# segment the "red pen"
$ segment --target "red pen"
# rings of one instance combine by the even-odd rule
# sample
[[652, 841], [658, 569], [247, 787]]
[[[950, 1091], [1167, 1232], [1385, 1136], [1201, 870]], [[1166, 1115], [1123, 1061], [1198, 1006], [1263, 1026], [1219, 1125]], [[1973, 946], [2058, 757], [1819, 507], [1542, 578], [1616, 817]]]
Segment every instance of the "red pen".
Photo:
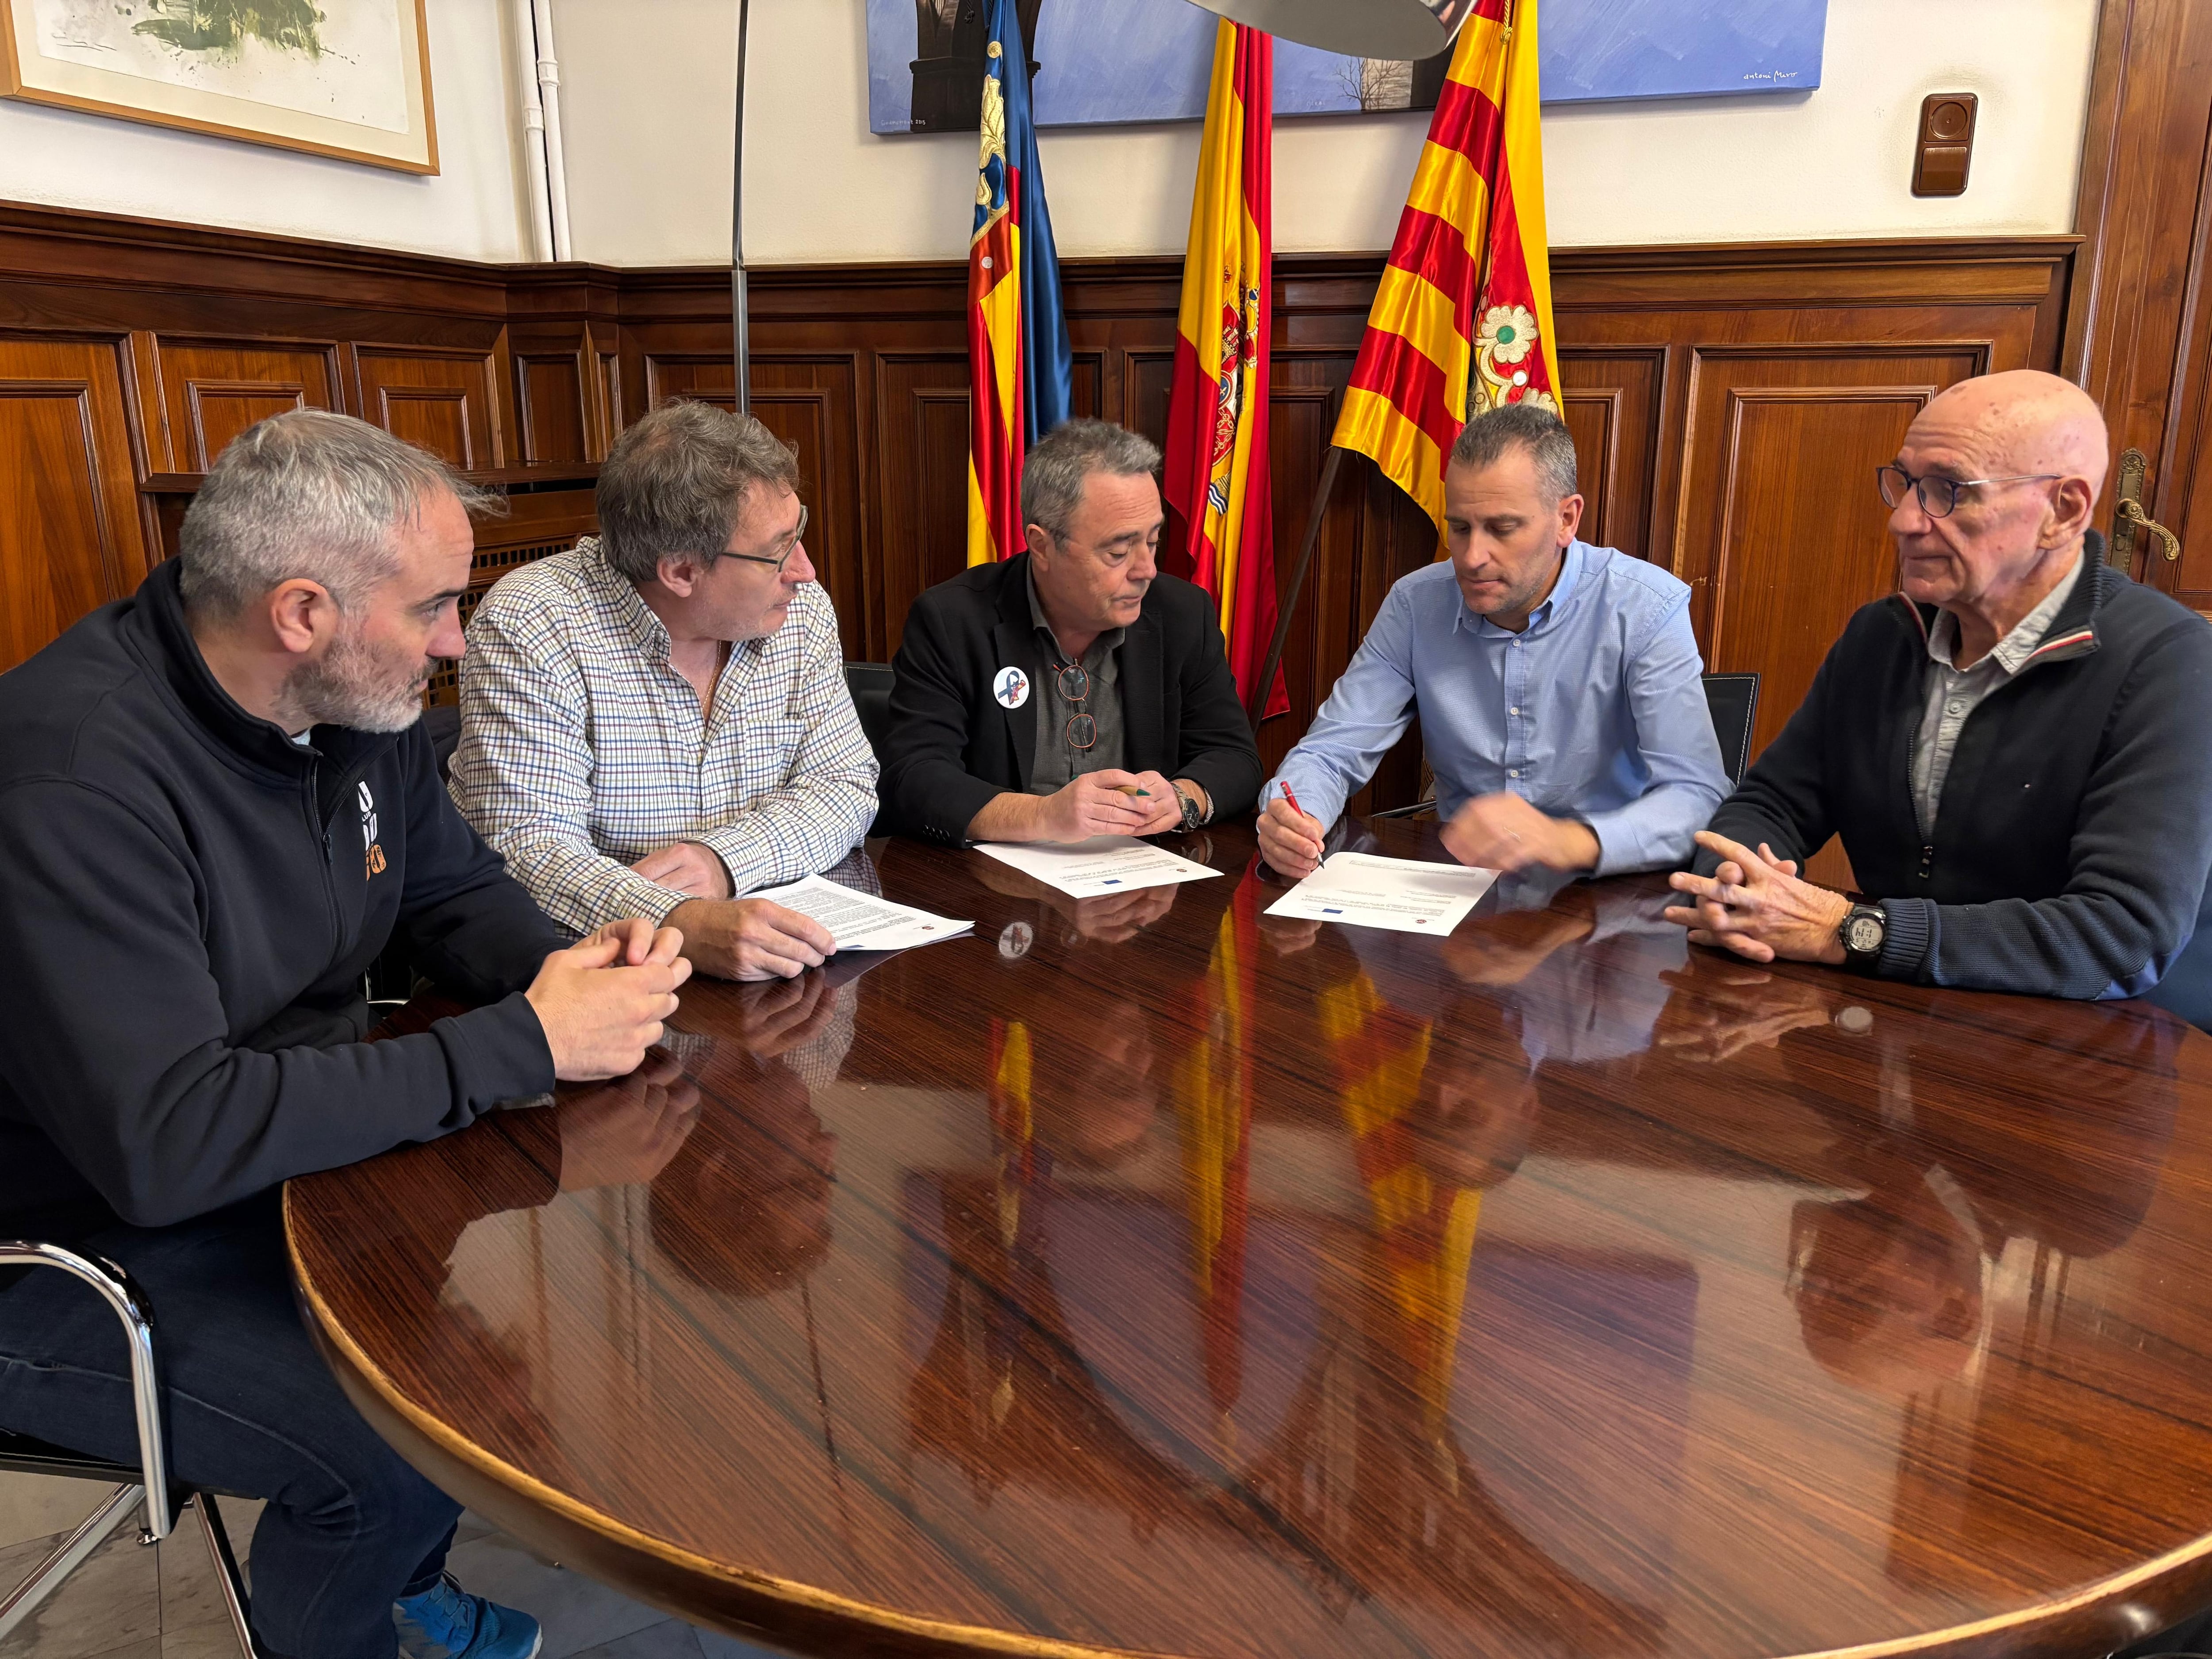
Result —
[[1293, 809], [1302, 817], [1308, 817], [1286, 781], [1280, 785], [1283, 794]]

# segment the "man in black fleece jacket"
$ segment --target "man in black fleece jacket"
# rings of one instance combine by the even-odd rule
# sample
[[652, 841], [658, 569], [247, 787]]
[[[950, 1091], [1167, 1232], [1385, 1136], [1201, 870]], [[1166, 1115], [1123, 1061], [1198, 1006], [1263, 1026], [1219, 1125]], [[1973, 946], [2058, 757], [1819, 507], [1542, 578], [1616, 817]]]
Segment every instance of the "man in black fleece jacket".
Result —
[[[681, 936], [622, 921], [572, 949], [452, 806], [417, 716], [428, 670], [464, 648], [455, 609], [471, 567], [470, 490], [432, 458], [347, 416], [301, 410], [252, 428], [221, 455], [184, 523], [181, 556], [0, 680], [0, 979], [9, 1027], [0, 1049], [0, 1234], [56, 1242], [119, 1261], [142, 1282], [155, 1311], [173, 1468], [180, 1480], [269, 1498], [253, 1545], [255, 1629], [272, 1652], [367, 1659], [448, 1650], [484, 1659], [535, 1651], [535, 1622], [454, 1589], [441, 1568], [458, 1507], [386, 1448], [340, 1395], [293, 1310], [275, 1197], [283, 1181], [461, 1128], [499, 1102], [635, 1068], [676, 1003]], [[125, 1353], [112, 1316], [74, 1279], [36, 1270], [0, 1285], [0, 1425], [97, 1454], [137, 1462]], [[483, 1006], [411, 1035], [369, 1044], [362, 974], [396, 933], [442, 988]]]
[[[1930, 401], [1881, 479], [1900, 559], [1901, 593], [1860, 609], [1822, 665], [1803, 703], [1701, 835], [1696, 871], [1672, 878], [1695, 904], [1668, 912], [1698, 940], [1758, 960], [1813, 959], [1918, 982], [2081, 999], [2150, 995], [2201, 1024], [2212, 1016], [2207, 876], [2212, 872], [2212, 746], [2203, 722], [2212, 702], [2212, 629], [2191, 611], [2104, 564], [2102, 540], [2087, 527], [2109, 453], [2102, 417], [2083, 392], [2053, 375], [2021, 370], [1965, 382]], [[1796, 879], [1796, 869], [1833, 833], [1840, 836], [1866, 905]]]

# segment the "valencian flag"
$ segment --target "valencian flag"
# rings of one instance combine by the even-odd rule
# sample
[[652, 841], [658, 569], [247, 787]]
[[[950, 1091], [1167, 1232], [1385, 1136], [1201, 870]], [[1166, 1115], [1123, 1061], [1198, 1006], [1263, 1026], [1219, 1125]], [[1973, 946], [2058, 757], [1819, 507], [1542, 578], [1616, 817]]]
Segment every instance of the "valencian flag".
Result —
[[1047, 210], [1030, 105], [1028, 59], [1013, 0], [986, 0], [987, 67], [982, 87], [980, 160], [969, 264], [969, 329], [971, 376], [971, 443], [968, 484], [968, 556], [971, 566], [1013, 556], [1026, 545], [1019, 501], [1020, 477], [1027, 447], [1068, 418], [1072, 356], [1060, 301], [1058, 261]]
[[1373, 307], [1333, 442], [1370, 457], [1443, 529], [1443, 462], [1468, 414], [1523, 401], [1556, 409], [1559, 386], [1543, 207], [1536, 0], [1480, 0], [1461, 33]]
[[1364, 971], [1318, 998], [1319, 1028], [1334, 1053], [1341, 1109], [1354, 1141], [1355, 1161], [1367, 1194], [1392, 1296], [1420, 1394], [1425, 1433], [1438, 1447], [1443, 1443], [1467, 1286], [1482, 1198], [1480, 1189], [1440, 1185], [1414, 1158], [1407, 1121], [1428, 1057], [1432, 1028], [1384, 1001]]
[[[1273, 39], [1266, 33], [1223, 19], [1218, 25], [1206, 124], [1194, 187], [1168, 416], [1164, 477], [1170, 549], [1188, 557], [1188, 576], [1214, 600], [1229, 660], [1245, 702], [1250, 703], [1276, 620], [1267, 421], [1269, 349], [1272, 310], [1271, 201]], [[1279, 679], [1263, 714], [1286, 712], [1289, 702]]]

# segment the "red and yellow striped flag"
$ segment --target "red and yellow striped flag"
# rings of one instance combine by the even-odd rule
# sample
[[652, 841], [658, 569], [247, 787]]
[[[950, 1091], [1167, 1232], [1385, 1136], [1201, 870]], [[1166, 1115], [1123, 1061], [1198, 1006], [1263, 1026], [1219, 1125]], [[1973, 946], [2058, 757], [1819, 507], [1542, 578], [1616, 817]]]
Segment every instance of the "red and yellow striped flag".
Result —
[[1482, 1198], [1480, 1188], [1443, 1186], [1414, 1159], [1407, 1121], [1420, 1087], [1432, 1040], [1431, 1026], [1389, 1006], [1364, 972], [1318, 998], [1319, 1028], [1334, 1051], [1341, 1110], [1353, 1138], [1356, 1164], [1367, 1192], [1394, 1301], [1403, 1321], [1405, 1351], [1418, 1380], [1425, 1433], [1439, 1448], [1443, 1444], [1468, 1278]]
[[1559, 385], [1544, 217], [1536, 0], [1480, 0], [1460, 35], [1376, 299], [1333, 441], [1364, 454], [1420, 504], [1443, 532], [1444, 459], [1469, 413], [1516, 401], [1556, 408]]
[[[1271, 204], [1273, 37], [1223, 19], [1218, 25], [1207, 112], [1194, 189], [1168, 416], [1164, 495], [1170, 522], [1168, 549], [1188, 562], [1181, 571], [1214, 600], [1230, 664], [1249, 705], [1277, 621], [1268, 441], [1269, 343], [1272, 316]], [[1289, 704], [1279, 680], [1266, 713], [1285, 712]]]

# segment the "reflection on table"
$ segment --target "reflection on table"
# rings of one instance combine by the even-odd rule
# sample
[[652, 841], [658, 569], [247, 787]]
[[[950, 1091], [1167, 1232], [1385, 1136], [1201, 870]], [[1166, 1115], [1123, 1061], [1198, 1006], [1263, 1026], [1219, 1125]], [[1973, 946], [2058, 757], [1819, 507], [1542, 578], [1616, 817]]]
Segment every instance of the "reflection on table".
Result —
[[1503, 883], [1449, 941], [1281, 921], [1236, 831], [1188, 840], [1219, 878], [1106, 901], [1072, 901], [989, 860], [900, 845], [880, 856], [887, 895], [976, 921], [975, 936], [789, 985], [692, 987], [665, 1061], [635, 1079], [294, 1188], [295, 1248], [342, 1375], [399, 1443], [435, 1441], [443, 1474], [509, 1528], [685, 1610], [828, 1653], [864, 1630], [933, 1652], [973, 1646], [981, 1631], [1115, 1650], [1215, 1654], [1781, 1654], [2027, 1619], [2081, 1646], [2212, 1588], [2187, 1564], [2052, 1622], [2060, 1596], [2197, 1540], [2212, 1458], [2212, 1384], [2200, 1359], [2212, 1294], [2208, 1039], [2152, 1011], [1948, 994], [1688, 952], [1656, 883]]

